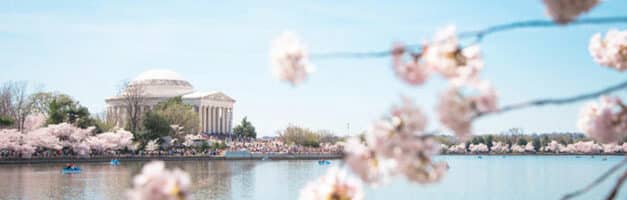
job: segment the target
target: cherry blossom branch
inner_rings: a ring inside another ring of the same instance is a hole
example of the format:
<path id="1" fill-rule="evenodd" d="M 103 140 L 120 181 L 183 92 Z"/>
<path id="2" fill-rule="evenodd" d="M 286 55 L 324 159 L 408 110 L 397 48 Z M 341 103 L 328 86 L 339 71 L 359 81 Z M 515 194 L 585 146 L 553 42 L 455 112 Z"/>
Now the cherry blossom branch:
<path id="1" fill-rule="evenodd" d="M 626 164 L 627 164 L 627 156 L 626 158 L 622 160 L 622 161 L 611 168 L 585 187 L 574 192 L 570 193 L 567 194 L 562 197 L 561 200 L 565 200 L 573 198 L 582 194 L 588 191 L 598 185 L 606 179 L 612 174 L 620 169 Z M 623 178 L 622 176 L 621 179 Z"/>
<path id="2" fill-rule="evenodd" d="M 616 196 L 622 185 L 627 179 L 627 169 L 619 179 L 614 187 L 611 192 L 606 199 L 607 200 L 611 200 L 615 199 Z"/>
<path id="3" fill-rule="evenodd" d="M 533 100 L 531 101 L 514 104 L 504 106 L 496 111 L 486 112 L 481 112 L 476 114 L 472 119 L 476 119 L 487 115 L 504 113 L 505 112 L 531 107 L 550 105 L 558 105 L 572 103 L 584 100 L 596 98 L 602 95 L 614 92 L 623 89 L 627 88 L 627 80 L 622 83 L 605 88 L 598 91 L 562 98 L 554 98 Z"/>
<path id="4" fill-rule="evenodd" d="M 461 39 L 474 39 L 474 43 L 479 43 L 487 36 L 496 33 L 510 31 L 520 29 L 533 28 L 562 27 L 566 25 L 554 23 L 556 22 L 549 20 L 525 20 L 527 21 L 522 21 L 496 25 L 474 31 L 459 32 L 458 37 Z M 312 59 L 339 58 L 373 58 L 386 57 L 391 55 L 393 50 L 391 48 L 383 51 L 357 52 L 337 52 L 325 53 L 311 54 Z M 570 26 L 583 25 L 610 24 L 615 23 L 627 23 L 627 16 L 616 16 L 610 17 L 587 18 L 581 19 L 566 24 Z M 407 45 L 406 48 L 421 48 L 423 44 L 413 44 L 411 45 Z"/>

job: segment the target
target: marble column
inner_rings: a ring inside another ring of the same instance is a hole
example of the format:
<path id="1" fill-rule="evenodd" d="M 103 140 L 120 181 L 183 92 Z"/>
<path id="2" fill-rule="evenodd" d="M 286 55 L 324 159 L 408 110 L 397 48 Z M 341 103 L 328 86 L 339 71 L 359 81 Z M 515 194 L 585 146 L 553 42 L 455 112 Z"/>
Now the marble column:
<path id="1" fill-rule="evenodd" d="M 208 121 L 209 117 L 209 107 L 207 106 L 205 106 L 203 110 L 204 112 L 204 122 L 203 120 L 204 127 L 203 131 L 205 131 L 205 132 L 209 130 L 209 125 Z"/>
<path id="2" fill-rule="evenodd" d="M 204 129 L 204 106 L 199 106 L 199 109 L 197 109 L 199 116 L 199 129 L 201 133 Z"/>
<path id="3" fill-rule="evenodd" d="M 229 107 L 228 109 L 227 122 L 227 133 L 231 134 L 229 133 L 231 133 L 232 125 L 232 120 L 231 122 L 232 116 L 232 108 Z"/>
<path id="4" fill-rule="evenodd" d="M 217 118 L 218 122 L 217 120 L 218 126 L 218 132 L 223 133 L 222 128 L 222 111 L 223 113 L 222 107 L 219 107 L 218 110 L 218 120 Z"/>
<path id="5" fill-rule="evenodd" d="M 227 133 L 231 134 L 232 128 L 232 108 L 228 108 L 227 126 Z"/>
<path id="6" fill-rule="evenodd" d="M 230 123 L 231 121 L 229 120 L 231 115 L 231 108 L 227 107 L 226 110 L 226 117 L 224 117 L 224 124 L 226 124 L 226 126 L 224 130 L 224 132 L 229 133 L 231 133 L 231 123 Z"/>
<path id="7" fill-rule="evenodd" d="M 211 120 L 210 118 L 211 126 L 211 132 L 216 132 L 216 122 L 215 124 L 216 116 L 216 111 L 217 111 L 215 106 L 212 106 L 211 113 Z"/>
<path id="8" fill-rule="evenodd" d="M 224 121 L 225 117 L 225 108 L 223 107 L 221 107 L 221 112 L 220 121 L 221 119 L 220 124 L 221 128 L 220 129 L 222 133 L 225 133 L 225 125 L 224 123 L 225 119 Z"/>

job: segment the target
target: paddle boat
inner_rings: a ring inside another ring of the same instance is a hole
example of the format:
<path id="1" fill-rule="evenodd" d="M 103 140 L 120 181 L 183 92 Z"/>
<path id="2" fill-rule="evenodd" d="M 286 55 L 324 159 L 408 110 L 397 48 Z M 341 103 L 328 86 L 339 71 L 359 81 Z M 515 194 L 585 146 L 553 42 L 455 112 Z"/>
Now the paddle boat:
<path id="1" fill-rule="evenodd" d="M 114 159 L 110 161 L 110 165 L 112 165 L 116 166 L 120 164 L 119 161 L 120 160 Z"/>
<path id="2" fill-rule="evenodd" d="M 73 166 L 74 167 L 67 168 L 63 168 L 61 171 L 62 174 L 76 174 L 81 172 L 81 168 Z"/>
<path id="3" fill-rule="evenodd" d="M 329 165 L 332 163 L 330 161 L 326 160 L 319 160 L 318 163 L 320 165 Z"/>

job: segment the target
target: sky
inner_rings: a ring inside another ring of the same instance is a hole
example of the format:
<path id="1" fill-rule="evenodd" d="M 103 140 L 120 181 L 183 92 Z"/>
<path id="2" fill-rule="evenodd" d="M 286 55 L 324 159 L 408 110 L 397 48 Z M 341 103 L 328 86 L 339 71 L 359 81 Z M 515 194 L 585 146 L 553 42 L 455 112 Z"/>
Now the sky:
<path id="1" fill-rule="evenodd" d="M 330 130 L 340 135 L 353 134 L 366 130 L 372 122 L 384 116 L 393 105 L 401 103 L 401 96 L 412 97 L 428 116 L 430 130 L 440 128 L 435 110 L 438 94 L 446 88 L 446 82 L 435 75 L 424 85 L 415 87 L 404 84 L 392 72 L 390 58 L 313 59 L 316 70 L 305 83 L 296 87 L 273 78 L 268 56 L 270 41 L 284 31 L 296 32 L 312 53 L 385 50 L 395 42 L 419 43 L 430 38 L 435 31 L 448 25 L 455 25 L 459 31 L 476 30 L 493 25 L 531 19 L 548 19 L 541 1 L 505 1 L 497 0 L 475 1 L 336 1 L 327 0 L 297 1 L 165 1 L 158 0 L 118 1 L 37 1 L 5 0 L 0 3 L 0 81 L 26 81 L 45 90 L 69 94 L 93 112 L 103 112 L 105 105 L 104 98 L 115 95 L 120 83 L 150 69 L 169 69 L 177 72 L 191 82 L 197 91 L 221 91 L 237 100 L 234 110 L 235 123 L 247 116 L 261 136 L 272 136 L 290 124 L 318 130 Z M 606 24 L 517 30 L 489 35 L 481 44 L 486 65 L 480 77 L 492 81 L 498 92 L 500 106 L 539 98 L 568 96 L 596 90 L 625 80 L 626 74 L 595 64 L 587 50 L 589 38 L 595 33 L 614 28 L 624 30 L 627 24 Z M 577 131 L 576 122 L 580 108 L 585 102 L 566 105 L 532 108 L 486 117 L 474 122 L 475 134 L 497 133 L 513 128 L 520 128 L 529 133 Z M 627 3 L 617 0 L 607 0 L 582 17 L 622 16 L 627 8 Z M 617 95 L 627 96 L 624 90 Z"/>

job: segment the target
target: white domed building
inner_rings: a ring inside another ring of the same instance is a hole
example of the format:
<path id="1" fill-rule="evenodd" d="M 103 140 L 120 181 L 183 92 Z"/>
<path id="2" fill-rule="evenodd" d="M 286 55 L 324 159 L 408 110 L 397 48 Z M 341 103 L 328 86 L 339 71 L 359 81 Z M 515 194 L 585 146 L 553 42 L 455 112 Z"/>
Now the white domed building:
<path id="1" fill-rule="evenodd" d="M 130 86 L 136 86 L 141 89 L 140 113 L 143 113 L 151 109 L 160 102 L 165 101 L 174 97 L 181 96 L 184 103 L 190 104 L 199 115 L 199 132 L 204 133 L 211 133 L 230 134 L 232 131 L 232 126 L 233 108 L 235 100 L 221 92 L 196 92 L 191 84 L 176 72 L 168 70 L 150 70 L 140 74 L 128 84 Z M 118 127 L 125 127 L 127 120 L 128 98 L 124 95 L 120 95 L 105 99 L 106 105 L 107 118 L 113 122 Z"/>

